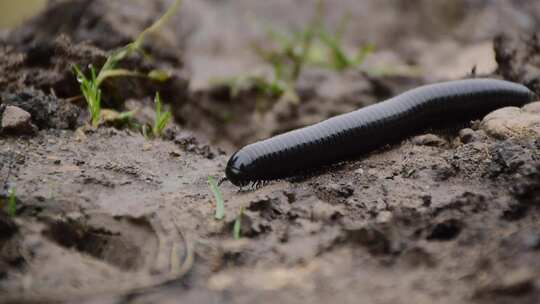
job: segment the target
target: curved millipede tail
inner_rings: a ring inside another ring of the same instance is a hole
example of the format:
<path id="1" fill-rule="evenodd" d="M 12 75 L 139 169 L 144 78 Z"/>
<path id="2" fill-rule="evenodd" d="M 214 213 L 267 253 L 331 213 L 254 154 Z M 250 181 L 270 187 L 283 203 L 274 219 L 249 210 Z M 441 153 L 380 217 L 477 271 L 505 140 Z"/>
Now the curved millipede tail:
<path id="1" fill-rule="evenodd" d="M 313 125 L 295 130 L 245 146 L 232 155 L 226 167 L 226 176 L 233 184 L 240 186 L 259 181 L 266 181 L 283 178 L 355 157 L 387 144 L 395 142 L 428 128 L 434 128 L 454 123 L 466 122 L 479 118 L 496 109 L 508 106 L 521 106 L 534 100 L 536 95 L 523 85 L 506 81 L 493 79 L 471 79 L 438 83 L 419 87 L 382 102 L 348 113 L 333 117 Z"/>

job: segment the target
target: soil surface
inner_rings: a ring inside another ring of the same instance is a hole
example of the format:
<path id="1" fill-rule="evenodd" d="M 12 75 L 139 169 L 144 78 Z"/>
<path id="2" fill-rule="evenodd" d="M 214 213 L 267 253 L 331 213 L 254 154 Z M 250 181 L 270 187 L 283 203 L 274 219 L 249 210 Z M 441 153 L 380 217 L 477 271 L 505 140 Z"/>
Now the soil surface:
<path id="1" fill-rule="evenodd" d="M 226 182 L 220 186 L 225 202 L 225 218 L 215 220 L 215 200 L 207 182 L 208 176 L 222 177 L 228 156 L 242 145 L 368 105 L 425 83 L 482 75 L 520 82 L 540 94 L 540 40 L 533 32 L 540 24 L 540 5 L 533 1 L 413 1 L 343 0 L 328 2 L 327 23 L 336 28 L 345 12 L 353 15 L 343 43 L 349 47 L 373 41 L 377 49 L 360 68 L 343 72 L 307 67 L 297 83 L 298 103 L 261 95 L 249 88 L 234 96 L 227 87 L 212 85 L 212 78 L 269 70 L 269 66 L 257 59 L 250 44 L 268 45 L 265 30 L 269 24 L 289 31 L 310 21 L 316 1 L 188 1 L 164 29 L 148 38 L 143 47 L 150 56 L 134 56 L 123 62 L 121 67 L 140 71 L 165 70 L 171 75 L 166 81 L 123 77 L 106 80 L 103 89 L 104 107 L 114 112 L 138 109 L 134 118 L 139 125 L 151 122 L 155 114 L 152 96 L 159 90 L 175 118 L 161 138 L 147 139 L 134 127 L 109 120 L 96 128 L 88 126 L 89 115 L 71 66 L 102 65 L 111 51 L 130 42 L 165 10 L 170 1 L 79 0 L 51 2 L 44 12 L 17 28 L 2 34 L 0 44 L 0 197 L 4 203 L 0 211 L 0 303 L 359 303 L 540 303 L 540 101 L 521 108 L 501 108 L 480 120 L 448 130 L 433 130 L 313 174 L 272 182 L 258 188 L 240 189 Z M 8 191 L 16 188 L 16 216 L 8 216 Z M 233 227 L 238 216 L 241 220 L 241 239 L 233 238 Z"/>

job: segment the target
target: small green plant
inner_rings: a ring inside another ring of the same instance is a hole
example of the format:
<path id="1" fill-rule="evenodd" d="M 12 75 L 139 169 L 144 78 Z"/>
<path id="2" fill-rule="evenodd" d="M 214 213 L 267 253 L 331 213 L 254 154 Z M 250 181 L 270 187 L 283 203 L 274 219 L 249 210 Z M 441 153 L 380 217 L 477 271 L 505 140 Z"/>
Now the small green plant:
<path id="1" fill-rule="evenodd" d="M 270 81 L 262 75 L 240 75 L 242 76 L 237 76 L 221 78 L 215 78 L 211 80 L 211 86 L 224 86 L 229 88 L 231 97 L 236 99 L 242 91 L 246 91 L 253 89 L 269 97 L 278 97 L 282 95 L 286 89 L 286 84 L 280 80 L 276 80 Z"/>
<path id="2" fill-rule="evenodd" d="M 86 75 L 82 72 L 78 66 L 74 66 L 75 73 L 80 84 L 80 88 L 87 103 L 91 118 L 91 122 L 93 126 L 97 126 L 100 120 L 101 106 L 101 90 L 97 81 L 95 68 L 91 65 L 89 66 L 90 72 L 90 78 L 86 77 Z"/>
<path id="3" fill-rule="evenodd" d="M 364 61 L 367 56 L 373 52 L 374 48 L 374 44 L 368 44 L 359 48 L 354 57 L 347 54 L 342 45 L 340 35 L 332 35 L 324 30 L 320 32 L 321 40 L 328 50 L 329 55 L 325 57 L 328 59 L 320 62 L 322 66 L 326 66 L 337 71 L 342 71 L 360 66 Z"/>
<path id="4" fill-rule="evenodd" d="M 8 215 L 9 215 L 12 217 L 16 216 L 16 191 L 15 187 L 11 187 L 8 193 L 8 198 L 7 211 Z"/>
<path id="5" fill-rule="evenodd" d="M 317 3 L 315 16 L 312 20 L 303 30 L 291 33 L 280 33 L 273 30 L 268 31 L 271 39 L 279 44 L 279 48 L 269 51 L 262 51 L 259 47 L 255 51 L 266 61 L 272 64 L 275 72 L 278 76 L 287 70 L 286 64 L 287 60 L 292 63 L 289 69 L 291 70 L 289 78 L 294 82 L 298 78 L 304 66 L 309 65 L 316 65 L 340 71 L 350 68 L 356 68 L 362 64 L 367 56 L 372 53 L 374 49 L 374 45 L 368 44 L 359 48 L 354 56 L 348 54 L 343 44 L 343 37 L 346 31 L 350 19 L 350 15 L 343 16 L 340 24 L 334 33 L 330 32 L 324 22 L 325 0 L 319 0 Z"/>
<path id="6" fill-rule="evenodd" d="M 117 68 L 118 64 L 125 58 L 130 55 L 137 52 L 143 53 L 142 45 L 147 35 L 160 29 L 175 12 L 180 6 L 183 0 L 176 0 L 166 12 L 155 22 L 149 27 L 142 31 L 134 41 L 112 53 L 101 68 L 97 74 L 95 68 L 91 65 L 89 66 L 90 74 L 88 78 L 81 69 L 76 64 L 73 68 L 80 85 L 81 90 L 86 101 L 91 115 L 91 122 L 94 127 L 98 126 L 101 119 L 101 91 L 100 87 L 104 80 L 108 78 L 126 76 L 147 77 L 161 81 L 168 79 L 166 72 L 154 70 L 147 74 L 120 68 Z"/>
<path id="7" fill-rule="evenodd" d="M 322 23 L 323 13 L 323 0 L 318 0 L 315 16 L 305 28 L 289 33 L 281 33 L 271 28 L 267 29 L 269 38 L 277 45 L 272 49 L 266 49 L 255 44 L 253 46 L 255 53 L 264 61 L 270 64 L 273 69 L 273 74 L 272 79 L 268 79 L 264 78 L 258 79 L 257 88 L 263 89 L 263 92 L 268 91 L 279 97 L 286 96 L 294 102 L 298 102 L 298 97 L 295 90 L 296 83 L 303 69 L 308 62 L 311 53 L 314 40 L 317 36 L 317 32 Z"/>
<path id="8" fill-rule="evenodd" d="M 341 71 L 352 68 L 356 68 L 362 64 L 368 55 L 372 53 L 374 49 L 374 44 L 367 44 L 358 48 L 354 56 L 349 55 L 343 44 L 343 38 L 350 20 L 350 15 L 344 15 L 340 24 L 335 32 L 329 31 L 323 23 L 319 24 L 319 28 L 317 30 L 317 42 L 313 47 L 308 59 L 311 64 L 317 65 L 334 70 Z"/>
<path id="9" fill-rule="evenodd" d="M 235 220 L 233 228 L 233 238 L 236 239 L 240 239 L 241 237 L 241 227 L 242 223 L 241 223 L 243 215 L 244 209 L 242 206 L 238 215 Z"/>
<path id="10" fill-rule="evenodd" d="M 239 91 L 251 88 L 270 97 L 285 98 L 295 103 L 300 101 L 295 89 L 297 81 L 306 65 L 317 66 L 342 71 L 352 68 L 358 68 L 364 61 L 367 56 L 373 52 L 374 46 L 370 44 L 360 47 L 354 56 L 347 53 L 343 44 L 343 37 L 348 24 L 349 16 L 344 16 L 340 25 L 335 33 L 328 31 L 324 22 L 325 0 L 319 0 L 316 5 L 316 10 L 313 18 L 306 26 L 298 30 L 290 32 L 281 32 L 271 28 L 267 30 L 269 39 L 275 46 L 268 48 L 253 43 L 253 50 L 262 60 L 271 66 L 273 72 L 271 77 L 259 76 L 246 76 L 232 77 L 215 84 L 229 86 L 232 98 L 237 96 Z"/>
<path id="11" fill-rule="evenodd" d="M 154 101 L 156 105 L 156 110 L 155 108 L 156 113 L 155 118 L 154 125 L 152 129 L 152 134 L 153 132 L 154 137 L 159 137 L 162 135 L 163 131 L 167 125 L 170 120 L 172 116 L 170 111 L 167 111 L 163 112 L 162 107 L 163 107 L 161 98 L 159 92 L 157 92 Z"/>
<path id="12" fill-rule="evenodd" d="M 215 198 L 216 203 L 215 218 L 215 219 L 220 220 L 224 218 L 225 212 L 224 202 L 222 194 L 215 180 L 212 176 L 208 176 L 208 183 Z"/>

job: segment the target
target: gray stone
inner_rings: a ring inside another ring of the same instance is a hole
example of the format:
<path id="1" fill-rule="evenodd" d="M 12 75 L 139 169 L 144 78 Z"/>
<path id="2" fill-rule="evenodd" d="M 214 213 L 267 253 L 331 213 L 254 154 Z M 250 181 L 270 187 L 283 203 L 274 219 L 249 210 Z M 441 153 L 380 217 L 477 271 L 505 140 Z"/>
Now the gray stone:
<path id="1" fill-rule="evenodd" d="M 1 125 L 3 133 L 12 134 L 32 134 L 36 132 L 36 127 L 32 123 L 31 118 L 31 114 L 20 108 L 15 106 L 7 106 L 4 111 L 2 117 Z"/>
<path id="2" fill-rule="evenodd" d="M 480 127 L 489 135 L 495 138 L 502 139 L 506 139 L 512 137 L 534 137 L 540 135 L 540 113 L 537 112 L 538 105 L 537 103 L 533 103 L 526 106 L 522 109 L 515 107 L 508 107 L 497 110 L 489 114 L 483 119 Z"/>

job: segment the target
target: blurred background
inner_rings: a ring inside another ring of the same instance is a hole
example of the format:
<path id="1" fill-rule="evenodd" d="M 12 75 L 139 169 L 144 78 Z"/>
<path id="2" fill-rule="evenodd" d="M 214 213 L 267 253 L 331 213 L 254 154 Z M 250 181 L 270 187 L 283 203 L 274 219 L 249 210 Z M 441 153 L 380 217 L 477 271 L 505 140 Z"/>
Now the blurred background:
<path id="1" fill-rule="evenodd" d="M 500 32 L 521 33 L 535 29 L 540 23 L 540 4 L 533 0 L 457 0 L 453 1 L 403 0 L 334 0 L 326 1 L 324 13 L 325 23 L 331 28 L 338 28 L 345 17 L 348 21 L 344 37 L 347 46 L 353 48 L 358 45 L 372 42 L 377 48 L 377 55 L 371 59 L 382 65 L 410 64 L 420 66 L 423 72 L 438 77 L 461 77 L 472 65 L 477 65 L 479 71 L 488 72 L 494 68 L 490 44 L 493 37 Z M 313 17 L 316 4 L 316 0 L 306 1 L 276 0 L 268 1 L 234 0 L 185 0 L 182 9 L 182 30 L 176 24 L 176 30 L 189 31 L 190 37 L 187 52 L 188 63 L 194 71 L 192 85 L 196 87 L 204 86 L 210 78 L 244 72 L 252 68 L 257 59 L 250 46 L 255 41 L 263 42 L 269 38 L 265 34 L 269 26 L 284 31 L 301 27 Z M 44 8 L 47 0 L 2 0 L 0 4 L 0 27 L 5 29 L 16 26 Z M 124 11 L 114 13 L 126 17 L 146 14 L 135 9 L 144 9 L 157 3 L 172 3 L 168 0 L 145 1 L 153 4 L 136 4 L 139 0 L 118 1 L 117 8 L 126 7 Z"/>
<path id="2" fill-rule="evenodd" d="M 36 14 L 45 7 L 47 0 L 34 0 L 20 1 L 6 0 L 0 2 L 0 29 L 8 29 L 17 25 L 23 22 L 23 21 Z"/>
<path id="3" fill-rule="evenodd" d="M 377 101 L 419 84 L 466 77 L 471 74 L 490 75 L 497 69 L 493 44 L 494 37 L 503 33 L 516 39 L 534 31 L 540 26 L 540 1 L 506 0 L 457 0 L 453 1 L 431 0 L 279 0 L 263 1 L 241 0 L 184 0 L 179 11 L 165 26 L 145 43 L 160 65 L 171 65 L 186 81 L 188 92 L 180 93 L 178 86 L 171 89 L 167 99 L 176 99 L 174 108 L 177 121 L 192 129 L 200 130 L 213 141 L 231 149 L 251 141 L 315 122 L 336 114 L 346 112 Z M 128 43 L 162 14 L 173 1 L 169 0 L 69 0 L 41 0 L 23 1 L 5 0 L 0 3 L 0 21 L 9 42 L 18 45 L 44 45 L 64 34 L 74 43 L 86 42 L 106 51 L 120 47 Z M 326 33 L 314 42 L 299 75 L 292 82 L 302 102 L 298 107 L 280 104 L 274 96 L 252 103 L 253 95 L 231 99 L 215 93 L 225 84 L 231 92 L 253 90 L 254 80 L 266 79 L 263 85 L 271 90 L 283 79 L 275 79 L 276 59 L 286 57 L 282 64 L 291 67 L 290 55 L 302 47 L 299 37 L 313 28 L 314 23 Z M 42 11 L 48 2 L 47 11 L 23 25 L 22 21 Z M 67 86 L 56 86 L 57 93 L 62 94 Z M 341 54 L 352 61 L 343 65 Z M 67 90 L 65 98 L 76 91 Z M 112 106 L 121 104 L 124 100 L 118 100 Z M 361 60 L 353 61 L 357 53 Z M 250 125 L 248 130 L 238 127 Z"/>

